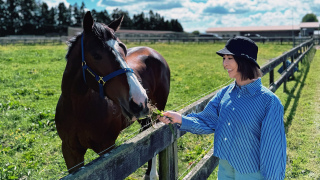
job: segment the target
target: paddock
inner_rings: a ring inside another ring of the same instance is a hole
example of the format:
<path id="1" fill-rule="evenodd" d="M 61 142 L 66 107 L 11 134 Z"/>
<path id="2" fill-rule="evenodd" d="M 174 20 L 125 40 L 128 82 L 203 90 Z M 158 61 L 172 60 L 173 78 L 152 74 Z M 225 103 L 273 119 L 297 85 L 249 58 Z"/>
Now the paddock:
<path id="1" fill-rule="evenodd" d="M 178 171 L 177 140 L 186 133 L 178 130 L 175 126 L 173 134 L 168 127 L 160 123 L 156 128 L 151 128 L 122 144 L 110 152 L 86 165 L 78 171 L 63 178 L 67 180 L 72 179 L 124 179 L 134 172 L 146 162 L 157 154 L 159 154 L 159 179 L 178 179 Z M 271 60 L 260 68 L 264 76 L 269 73 L 269 89 L 275 93 L 282 83 L 284 88 L 283 90 L 286 91 L 286 82 L 289 76 L 294 75 L 294 67 L 297 67 L 302 62 L 304 58 L 313 58 L 312 50 L 314 45 L 314 40 L 311 39 L 295 47 L 282 55 Z M 218 158 L 213 156 L 213 146 L 200 162 L 192 168 L 188 174 L 181 179 L 205 179 L 209 177 L 218 164 Z M 192 112 L 194 113 L 202 111 L 208 102 L 217 92 L 217 90 L 184 108 L 177 112 L 187 115 Z M 274 81 L 274 69 L 282 63 L 285 69 L 278 80 Z M 290 57 L 292 64 L 288 67 L 286 67 L 286 61 Z"/>
<path id="2" fill-rule="evenodd" d="M 10 175 L 21 178 L 26 177 L 33 179 L 43 178 L 54 179 L 59 179 L 67 175 L 66 169 L 63 167 L 64 163 L 61 159 L 61 148 L 52 141 L 48 140 L 55 137 L 55 128 L 52 119 L 53 116 L 50 110 L 50 105 L 43 102 L 45 100 L 52 100 L 56 103 L 56 97 L 59 81 L 55 80 L 56 76 L 54 72 L 59 72 L 62 70 L 60 66 L 64 64 L 65 45 L 53 45 L 50 44 L 39 46 L 49 50 L 41 51 L 38 45 L 26 45 L 18 44 L 15 46 L 1 46 L 1 62 L 3 63 L 0 81 L 5 85 L 1 87 L 1 102 L 0 106 L 2 119 L 0 126 L 4 133 L 2 137 L 2 145 L 0 148 L 2 161 L 0 161 L 0 166 L 4 168 L 0 177 L 6 179 Z M 288 80 L 286 92 L 283 101 L 285 107 L 290 114 L 285 116 L 288 118 L 287 126 L 295 123 L 295 117 L 296 107 L 291 108 L 291 104 L 301 104 L 307 107 L 308 103 L 299 101 L 299 94 L 304 91 L 303 85 L 309 68 L 307 61 L 303 60 L 299 65 L 299 71 L 295 75 L 296 80 Z M 173 89 L 173 95 L 178 92 L 188 94 L 189 98 L 193 100 L 191 90 L 195 84 L 189 85 L 190 91 L 186 85 L 189 84 L 183 77 L 188 77 L 205 78 L 199 75 L 209 76 L 213 76 L 201 69 L 202 74 L 187 70 L 182 74 L 172 73 L 176 88 Z M 193 47 L 198 45 L 190 42 L 183 45 L 182 43 L 160 44 L 156 48 L 171 60 L 172 66 L 178 68 L 175 72 L 179 71 L 180 68 L 187 68 L 174 63 L 182 59 L 171 55 L 182 53 L 177 50 L 187 46 Z M 171 130 L 167 127 L 158 127 L 145 134 L 140 134 L 126 141 L 115 150 L 121 150 L 135 143 L 127 144 L 133 140 L 138 139 L 143 139 L 146 134 L 150 137 L 154 136 L 153 132 L 162 132 L 164 129 L 170 139 L 169 144 L 171 144 Z M 288 177 L 297 177 L 297 173 L 307 176 L 313 166 L 296 167 L 295 160 L 290 157 L 288 171 Z M 199 51 L 191 51 L 193 49 L 183 48 L 188 53 L 186 57 L 196 60 L 205 67 L 209 65 L 198 60 L 203 59 L 211 59 L 216 56 L 214 52 L 206 53 Z M 177 179 L 188 178 L 190 175 L 186 176 L 193 167 L 199 168 L 203 163 L 195 164 L 192 158 L 189 162 L 188 170 L 185 171 L 178 167 L 179 174 Z M 177 140 L 172 141 L 178 144 L 177 154 L 179 154 L 181 143 L 176 142 L 191 137 L 187 134 L 182 135 L 175 132 Z M 290 45 L 279 45 L 271 46 L 284 52 L 290 52 Z M 90 167 L 95 167 L 94 163 L 101 160 L 89 157 L 86 161 Z M 213 148 L 204 146 L 205 159 L 212 159 L 212 153 L 206 151 Z M 282 76 L 275 71 L 284 62 L 280 62 L 278 66 L 274 71 L 274 80 L 278 79 Z M 205 42 L 200 44 L 199 47 L 208 46 L 212 46 L 216 47 L 219 43 L 214 44 Z M 261 58 L 271 62 L 275 58 L 261 54 Z M 9 49 L 16 49 L 17 55 L 8 53 Z M 217 87 L 227 81 L 222 80 L 212 86 Z M 269 83 L 269 71 L 263 78 Z M 275 91 L 282 97 L 282 85 L 279 90 Z M 177 107 L 176 103 L 171 102 L 169 108 Z M 125 173 L 128 174 L 127 179 L 134 179 L 133 174 Z M 295 55 L 294 60 L 300 57 L 299 53 Z M 311 70 L 315 66 L 314 62 L 310 68 Z M 186 158 L 186 156 L 178 156 L 178 158 Z M 312 177 L 317 177 L 317 171 L 313 171 L 316 175 Z M 312 53 L 306 57 L 312 58 Z M 198 57 L 201 53 L 207 55 Z M 10 87 L 10 92 L 4 87 Z M 180 99 L 174 99 L 181 104 Z M 151 44 L 146 45 L 154 46 L 158 44 Z M 260 44 L 261 48 L 267 46 Z M 183 58 L 185 63 L 188 58 Z M 225 45 L 221 41 L 220 46 Z M 37 108 L 34 106 L 39 106 L 44 108 Z M 211 161 L 206 161 L 211 165 L 215 165 L 209 162 Z M 219 69 L 216 64 L 214 68 Z M 139 155 L 142 152 L 136 151 Z M 153 143 L 157 139 L 152 139 Z M 313 105 L 314 101 L 309 104 Z M 7 67 L 10 71 L 6 71 Z"/>

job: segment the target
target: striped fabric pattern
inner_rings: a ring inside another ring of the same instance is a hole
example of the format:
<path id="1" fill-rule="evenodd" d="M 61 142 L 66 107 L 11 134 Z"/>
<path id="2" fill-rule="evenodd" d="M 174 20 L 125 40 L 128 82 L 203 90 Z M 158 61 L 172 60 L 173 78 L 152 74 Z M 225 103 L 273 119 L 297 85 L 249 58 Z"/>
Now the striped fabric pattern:
<path id="1" fill-rule="evenodd" d="M 261 84 L 261 77 L 252 83 L 240 87 L 235 82 L 224 88 L 215 95 L 207 105 L 203 111 L 199 113 L 192 113 L 182 117 L 182 125 L 179 127 L 181 131 L 187 131 L 196 134 L 204 134 L 215 133 L 214 140 L 214 155 L 229 162 L 239 173 L 254 173 L 260 170 L 264 177 L 271 180 L 284 179 L 286 166 L 286 140 L 283 119 L 284 112 L 283 107 L 278 97 Z"/>

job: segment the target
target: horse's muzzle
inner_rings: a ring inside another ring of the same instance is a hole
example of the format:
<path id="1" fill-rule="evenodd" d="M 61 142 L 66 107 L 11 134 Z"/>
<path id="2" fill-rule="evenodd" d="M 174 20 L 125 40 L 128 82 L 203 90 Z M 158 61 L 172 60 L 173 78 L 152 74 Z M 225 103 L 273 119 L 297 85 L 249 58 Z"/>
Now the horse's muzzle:
<path id="1" fill-rule="evenodd" d="M 145 104 L 140 103 L 140 104 L 135 103 L 132 99 L 129 102 L 129 106 L 131 114 L 137 118 L 143 117 L 147 116 L 149 112 L 149 108 L 147 106 L 147 101 L 146 99 Z"/>

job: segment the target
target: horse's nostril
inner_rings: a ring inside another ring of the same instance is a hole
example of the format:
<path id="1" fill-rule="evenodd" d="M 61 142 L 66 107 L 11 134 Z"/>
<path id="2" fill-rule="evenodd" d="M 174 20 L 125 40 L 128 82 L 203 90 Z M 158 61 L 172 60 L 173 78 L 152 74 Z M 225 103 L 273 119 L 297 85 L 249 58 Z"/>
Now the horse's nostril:
<path id="1" fill-rule="evenodd" d="M 129 106 L 131 110 L 134 114 L 139 114 L 139 111 L 140 113 L 143 109 L 143 107 L 141 103 L 140 105 L 136 104 L 132 99 L 131 101 L 130 99 Z"/>

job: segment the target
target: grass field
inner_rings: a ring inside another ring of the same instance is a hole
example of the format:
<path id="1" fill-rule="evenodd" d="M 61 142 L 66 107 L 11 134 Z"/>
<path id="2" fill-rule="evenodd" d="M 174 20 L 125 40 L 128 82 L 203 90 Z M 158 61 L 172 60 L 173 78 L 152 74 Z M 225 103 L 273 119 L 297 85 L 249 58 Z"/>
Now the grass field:
<path id="1" fill-rule="evenodd" d="M 35 46 L 0 46 L 0 157 L 0 179 L 57 179 L 67 175 L 67 170 L 62 156 L 60 140 L 56 133 L 54 121 L 55 107 L 59 97 L 61 81 L 66 62 L 64 58 L 67 50 L 67 45 L 43 46 L 37 45 Z M 318 71 L 313 71 L 313 64 L 307 61 L 300 66 L 295 79 L 288 83 L 288 92 L 282 93 L 282 87 L 276 92 L 285 107 L 285 115 L 288 143 L 288 153 L 287 178 L 297 178 L 306 179 L 320 176 L 320 172 L 315 168 L 319 166 L 319 120 L 320 104 L 314 104 L 314 98 L 319 97 L 319 91 L 315 90 L 317 86 L 312 83 L 316 78 L 309 80 L 311 75 L 320 77 L 319 64 Z M 214 53 L 224 47 L 222 43 L 211 44 L 207 43 L 199 44 L 189 44 L 146 44 L 162 54 L 168 62 L 171 69 L 171 88 L 168 103 L 166 109 L 178 110 L 198 99 L 200 95 L 210 92 L 229 81 L 227 73 L 223 70 L 221 58 Z M 183 175 L 193 162 L 200 156 L 206 153 L 205 149 L 210 148 L 213 140 L 213 135 L 200 136 L 187 133 L 178 141 L 179 153 L 179 175 Z M 278 56 L 291 49 L 291 45 L 259 44 L 258 62 L 261 66 L 270 59 Z M 122 133 L 119 138 L 126 138 L 127 134 L 135 135 L 136 128 L 140 128 L 135 122 L 132 127 Z M 145 165 L 132 175 L 127 179 L 140 179 L 145 169 Z M 86 155 L 86 163 L 97 157 L 90 149 Z M 301 131 L 302 124 L 295 125 L 296 121 L 305 122 L 304 126 L 309 126 L 314 129 L 305 129 L 303 133 L 296 133 Z M 263 77 L 263 84 L 268 87 L 268 77 Z M 209 179 L 215 179 L 216 170 Z M 138 46 L 135 44 L 127 44 L 128 47 Z M 319 52 L 315 57 L 319 63 Z M 313 127 L 316 122 L 318 129 Z M 310 142 L 309 135 L 313 135 Z"/>

